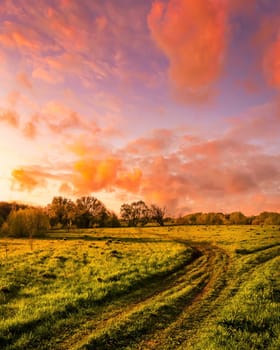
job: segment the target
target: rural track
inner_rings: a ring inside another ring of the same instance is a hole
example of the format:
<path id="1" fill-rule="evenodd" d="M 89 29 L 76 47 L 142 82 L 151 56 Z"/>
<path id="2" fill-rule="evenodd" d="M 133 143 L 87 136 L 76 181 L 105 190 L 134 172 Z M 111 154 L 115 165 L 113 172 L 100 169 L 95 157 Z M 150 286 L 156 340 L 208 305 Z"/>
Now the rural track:
<path id="1" fill-rule="evenodd" d="M 159 251 L 158 242 L 171 243 L 171 250 L 175 243 L 181 245 L 179 258 L 175 264 L 165 265 L 170 267 L 153 274 L 148 274 L 140 279 L 136 278 L 134 283 L 97 301 L 93 295 L 74 304 L 69 302 L 65 308 L 32 320 L 13 325 L 0 339 L 0 343 L 8 349 L 21 350 L 37 349 L 44 350 L 87 350 L 91 349 L 162 350 L 191 350 L 203 348 L 206 342 L 214 340 L 212 330 L 228 328 L 227 313 L 234 306 L 234 317 L 240 315 L 238 301 L 244 299 L 243 294 L 254 285 L 252 281 L 266 270 L 267 266 L 276 262 L 280 255 L 280 244 L 278 240 L 271 241 L 269 235 L 264 235 L 261 242 L 254 235 L 252 240 L 242 240 L 240 245 L 235 244 L 235 237 L 231 240 L 220 240 L 220 235 L 216 235 L 216 241 L 201 241 L 206 236 L 200 235 L 193 241 L 179 231 L 161 233 L 154 231 L 147 233 L 140 230 L 132 233 L 132 240 L 128 239 L 125 248 L 130 252 L 129 242 L 141 242 L 151 257 Z M 50 264 L 57 256 L 57 251 L 52 247 L 49 253 L 42 249 L 36 256 L 36 261 Z M 38 337 L 32 338 L 19 347 L 18 345 L 32 328 L 36 334 L 38 328 Z M 50 334 L 39 332 L 50 326 Z M 275 298 L 273 289 L 269 290 L 269 298 Z M 52 320 L 59 320 L 52 329 Z M 264 283 L 270 283 L 268 276 Z M 21 277 L 21 269 L 16 274 Z"/>
<path id="2" fill-rule="evenodd" d="M 253 259 L 244 264 L 240 270 L 236 271 L 236 266 L 227 252 L 219 247 L 212 245 L 189 242 L 187 243 L 194 249 L 198 249 L 202 255 L 207 257 L 206 269 L 211 270 L 208 281 L 204 288 L 196 295 L 192 302 L 186 305 L 184 310 L 176 320 L 168 327 L 148 337 L 137 346 L 130 348 L 140 350 L 155 350 L 153 349 L 168 350 L 176 349 L 180 350 L 193 349 L 200 341 L 199 337 L 202 327 L 206 329 L 210 326 L 215 324 L 216 320 L 219 316 L 222 308 L 238 291 L 241 285 L 249 281 L 256 268 L 260 268 L 264 264 L 278 256 L 280 252 L 280 244 L 276 244 L 263 247 L 249 253 Z M 255 252 L 257 254 L 256 261 L 254 257 Z M 239 278 L 235 273 L 240 273 Z"/>
<path id="3" fill-rule="evenodd" d="M 87 319 L 84 323 L 83 332 L 78 331 L 66 338 L 64 342 L 58 344 L 57 349 L 122 349 L 176 349 L 182 344 L 188 342 L 190 346 L 196 340 L 196 332 L 202 323 L 208 322 L 213 312 L 222 302 L 222 295 L 227 283 L 230 258 L 224 250 L 208 243 L 194 242 L 163 235 L 161 238 L 172 240 L 192 248 L 194 252 L 193 258 L 178 270 L 156 283 L 152 283 L 141 291 L 132 291 L 130 301 L 120 299 L 118 308 L 112 311 L 107 312 L 105 307 L 101 322 L 96 319 Z M 158 327 L 146 328 L 144 323 L 138 334 L 129 334 L 129 325 L 138 314 L 140 308 L 143 312 L 156 302 L 162 302 L 175 293 L 181 293 L 179 298 L 175 302 L 175 309 L 168 316 L 160 308 L 158 312 L 147 317 L 147 322 L 158 323 Z M 115 320 L 121 317 L 124 321 L 120 329 L 114 332 L 115 336 L 111 340 L 109 334 L 105 341 L 97 337 L 94 341 L 88 342 L 88 338 L 100 330 L 114 328 Z M 194 289 L 185 292 L 186 287 L 192 285 Z"/>
<path id="4" fill-rule="evenodd" d="M 223 307 L 238 291 L 242 284 L 248 282 L 254 270 L 280 254 L 280 244 L 274 244 L 253 250 L 248 254 L 241 255 L 241 259 L 245 259 L 236 271 L 236 264 L 235 255 L 227 252 L 219 246 L 205 242 L 199 242 L 171 237 L 174 242 L 183 244 L 194 249 L 192 258 L 176 269 L 169 273 L 130 290 L 127 294 L 120 295 L 92 309 L 85 309 L 84 316 L 74 326 L 62 328 L 60 338 L 42 347 L 42 342 L 37 349 L 68 350 L 103 349 L 150 350 L 154 349 L 167 350 L 175 349 L 179 350 L 194 349 L 200 341 L 202 331 L 215 324 Z M 135 333 L 130 330 L 132 324 L 140 320 L 140 326 Z M 151 307 L 157 303 L 163 303 L 163 307 L 151 312 Z M 161 236 L 170 242 L 171 236 Z M 168 302 L 170 298 L 175 300 L 171 306 Z M 238 278 L 236 272 L 240 274 Z"/>
<path id="5" fill-rule="evenodd" d="M 256 268 L 260 269 L 262 265 L 279 256 L 280 250 L 280 244 L 276 244 L 263 247 L 249 253 L 252 257 L 251 261 L 244 264 L 244 266 L 239 270 L 240 276 L 236 278 L 236 271 L 229 255 L 222 249 L 216 246 L 210 245 L 209 246 L 196 243 L 193 245 L 189 242 L 190 246 L 200 251 L 203 256 L 207 256 L 207 261 L 206 268 L 212 270 L 208 282 L 205 286 L 196 296 L 190 304 L 186 305 L 185 309 L 175 321 L 168 327 L 159 332 L 153 334 L 135 347 L 131 347 L 131 349 L 144 350 L 160 349 L 169 350 L 176 349 L 180 350 L 193 349 L 200 339 L 197 334 L 200 333 L 201 329 L 215 323 L 215 321 L 219 316 L 221 309 L 237 292 L 242 284 L 248 282 Z M 222 263 L 216 264 L 217 258 L 222 259 Z M 253 254 L 259 254 L 254 260 Z"/>
<path id="6" fill-rule="evenodd" d="M 194 249 L 200 253 L 202 257 L 206 258 L 203 266 L 204 270 L 208 275 L 207 281 L 201 290 L 198 290 L 194 298 L 187 303 L 180 314 L 169 326 L 164 329 L 152 334 L 139 344 L 135 349 L 177 349 L 184 343 L 184 349 L 190 349 L 197 341 L 196 334 L 199 328 L 208 323 L 213 315 L 221 305 L 227 294 L 226 289 L 228 278 L 228 272 L 230 264 L 230 257 L 224 250 L 215 246 L 205 243 L 203 244 L 180 240 L 175 241 L 188 243 Z"/>
<path id="7" fill-rule="evenodd" d="M 198 332 L 214 323 L 225 304 L 238 290 L 241 284 L 250 278 L 251 273 L 255 267 L 254 263 L 246 265 L 246 270 L 242 271 L 240 278 L 232 282 L 236 272 L 232 263 L 231 256 L 223 249 L 215 245 L 205 242 L 196 242 L 168 236 L 154 235 L 162 238 L 183 244 L 193 249 L 193 258 L 177 270 L 156 281 L 152 281 L 145 286 L 140 286 L 124 297 L 120 296 L 112 301 L 118 305 L 108 309 L 108 303 L 101 310 L 101 316 L 96 318 L 89 317 L 81 321 L 79 329 L 73 329 L 66 333 L 62 342 L 51 348 L 55 350 L 73 349 L 77 350 L 88 349 L 101 350 L 112 349 L 151 350 L 192 349 L 199 341 Z M 262 261 L 258 261 L 257 267 L 274 257 L 280 247 L 266 247 L 276 253 L 266 255 L 266 249 L 262 252 L 263 256 Z M 173 305 L 168 305 L 153 312 L 149 311 L 155 303 L 163 303 L 174 297 Z M 133 322 L 139 321 L 140 317 L 140 325 L 137 333 L 130 331 L 130 327 Z M 116 321 L 120 323 L 115 327 Z"/>
<path id="8" fill-rule="evenodd" d="M 178 280 L 182 279 L 186 272 L 200 266 L 201 264 L 199 253 L 195 249 L 193 256 L 190 261 L 163 278 L 160 278 L 159 281 L 154 282 L 152 281 L 145 286 L 140 287 L 134 290 L 129 293 L 130 299 L 129 303 L 127 300 L 128 294 L 125 297 L 121 296 L 113 300 L 118 302 L 118 307 L 112 310 L 107 311 L 108 304 L 104 304 L 102 318 L 97 320 L 89 318 L 82 321 L 85 326 L 86 324 L 88 329 L 84 330 L 83 337 L 85 338 L 92 332 L 96 331 L 101 327 L 104 328 L 113 323 L 115 319 L 122 315 L 131 313 L 141 305 L 150 302 L 162 293 L 166 292 L 171 288 L 178 285 Z M 82 344 L 84 339 L 81 339 L 81 332 L 75 333 L 71 336 L 66 338 L 64 342 L 59 344 L 57 348 L 53 348 L 59 350 L 72 348 L 79 349 L 80 347 L 76 343 Z M 100 326 L 100 320 L 102 325 Z"/>

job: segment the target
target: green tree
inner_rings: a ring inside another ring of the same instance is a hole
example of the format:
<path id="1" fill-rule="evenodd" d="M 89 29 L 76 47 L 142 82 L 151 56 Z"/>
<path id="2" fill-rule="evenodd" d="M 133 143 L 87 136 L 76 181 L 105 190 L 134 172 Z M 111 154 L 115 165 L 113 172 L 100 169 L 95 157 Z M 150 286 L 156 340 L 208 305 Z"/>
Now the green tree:
<path id="1" fill-rule="evenodd" d="M 49 227 L 49 221 L 48 217 L 45 212 L 41 209 L 35 208 L 29 208 L 25 209 L 21 209 L 17 211 L 12 211 L 9 216 L 7 222 L 7 230 L 9 235 L 15 237 L 27 237 L 31 238 L 36 236 L 40 236 L 46 233 Z"/>
<path id="2" fill-rule="evenodd" d="M 70 199 L 59 196 L 53 198 L 52 202 L 47 206 L 47 210 L 50 220 L 51 226 L 53 227 L 59 225 L 60 225 L 65 228 L 70 228 L 72 224 L 72 223 L 75 219 L 77 210 L 76 209 L 75 203 L 71 200 Z"/>
<path id="3" fill-rule="evenodd" d="M 5 221 L 3 217 L 1 215 L 0 218 L 0 230 Z"/>
<path id="4" fill-rule="evenodd" d="M 218 213 L 210 212 L 211 213 L 203 214 L 201 215 L 205 215 L 203 224 L 210 225 L 220 225 L 224 223 L 224 217 L 222 213 Z"/>
<path id="5" fill-rule="evenodd" d="M 109 213 L 105 206 L 101 201 L 96 198 L 92 196 L 85 196 L 80 198 L 76 202 L 76 206 L 77 210 L 76 221 L 77 226 L 83 228 L 87 228 L 95 226 L 106 226 L 106 221 L 109 215 Z"/>
<path id="6" fill-rule="evenodd" d="M 235 224 L 240 225 L 248 224 L 247 223 L 247 218 L 243 213 L 239 212 L 232 212 L 229 217 L 229 223 L 235 225 Z"/>
<path id="7" fill-rule="evenodd" d="M 112 212 L 108 212 L 108 217 L 107 215 L 106 219 L 103 224 L 104 227 L 121 227 L 120 222 L 116 214 Z"/>
<path id="8" fill-rule="evenodd" d="M 258 224 L 275 225 L 280 225 L 280 214 L 275 212 L 263 212 L 254 218 L 253 223 L 254 224 Z"/>
<path id="9" fill-rule="evenodd" d="M 144 201 L 138 201 L 130 204 L 126 204 L 126 203 L 121 206 L 120 213 L 121 219 L 126 222 L 128 226 L 132 226 L 134 227 L 139 225 L 143 226 L 147 224 L 150 218 L 150 210 Z"/>
<path id="10" fill-rule="evenodd" d="M 0 202 L 0 217 L 2 217 L 3 221 L 6 221 L 11 211 L 14 210 L 24 209 L 28 208 L 28 205 L 16 203 L 17 202 Z"/>

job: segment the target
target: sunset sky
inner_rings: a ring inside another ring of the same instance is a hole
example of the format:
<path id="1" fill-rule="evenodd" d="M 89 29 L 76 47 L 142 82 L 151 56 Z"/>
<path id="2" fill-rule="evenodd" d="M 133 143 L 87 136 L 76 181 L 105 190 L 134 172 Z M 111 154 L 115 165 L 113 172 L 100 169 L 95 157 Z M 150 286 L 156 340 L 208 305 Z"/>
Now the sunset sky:
<path id="1" fill-rule="evenodd" d="M 246 214 L 256 214 L 262 211 L 280 211 L 280 0 L 169 0 L 164 1 L 134 0 L 0 0 L 0 201 L 17 201 L 45 205 L 57 194 L 74 199 L 83 195 L 92 195 L 103 201 L 107 207 L 118 212 L 122 203 L 143 199 L 148 204 L 155 203 L 167 207 L 170 214 L 183 214 L 199 211 L 242 211 Z"/>

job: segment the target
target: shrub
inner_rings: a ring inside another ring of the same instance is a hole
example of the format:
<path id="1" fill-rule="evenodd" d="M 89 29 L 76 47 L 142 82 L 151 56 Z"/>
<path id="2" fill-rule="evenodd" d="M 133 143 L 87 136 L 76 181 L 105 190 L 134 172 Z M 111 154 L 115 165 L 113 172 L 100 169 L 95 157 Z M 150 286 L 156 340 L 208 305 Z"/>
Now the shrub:
<path id="1" fill-rule="evenodd" d="M 27 209 L 21 209 L 17 211 L 12 211 L 9 216 L 7 221 L 8 225 L 8 235 L 15 237 L 29 237 L 40 236 L 47 232 L 49 225 L 49 220 L 46 214 L 41 209 L 33 208 L 29 208 Z"/>

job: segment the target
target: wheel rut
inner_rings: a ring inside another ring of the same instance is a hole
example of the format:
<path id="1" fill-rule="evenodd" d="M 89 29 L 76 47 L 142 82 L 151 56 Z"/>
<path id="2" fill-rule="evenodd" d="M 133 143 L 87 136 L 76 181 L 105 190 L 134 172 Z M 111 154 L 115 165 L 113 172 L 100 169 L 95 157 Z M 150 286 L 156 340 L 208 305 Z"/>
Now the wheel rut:
<path id="1" fill-rule="evenodd" d="M 83 343 L 83 339 L 88 337 L 91 333 L 110 326 L 121 316 L 132 314 L 139 306 L 151 303 L 160 295 L 169 291 L 173 288 L 178 288 L 182 283 L 187 272 L 193 269 L 199 269 L 203 262 L 200 258 L 200 252 L 194 250 L 191 259 L 165 277 L 152 281 L 141 287 L 129 292 L 129 294 L 115 298 L 113 302 L 117 302 L 117 306 L 112 311 L 110 308 L 109 303 L 104 304 L 99 310 L 100 317 L 89 316 L 88 318 L 83 319 L 79 326 L 79 329 L 72 330 L 68 330 L 64 336 L 63 341 L 58 343 L 56 347 L 54 344 L 53 350 L 58 349 L 60 350 L 72 348 L 79 348 L 78 344 Z M 182 281 L 179 284 L 178 281 Z"/>
<path id="2" fill-rule="evenodd" d="M 207 257 L 204 266 L 205 271 L 208 275 L 207 281 L 202 289 L 198 291 L 194 298 L 190 303 L 186 304 L 183 311 L 169 326 L 162 330 L 154 333 L 147 337 L 132 349 L 175 349 L 184 344 L 184 349 L 190 348 L 196 341 L 196 334 L 198 329 L 202 326 L 210 322 L 211 317 L 213 317 L 212 313 L 217 310 L 226 296 L 226 290 L 228 276 L 227 274 L 230 264 L 230 259 L 227 253 L 223 250 L 215 246 L 203 244 L 197 244 L 192 247 L 200 252 L 202 256 Z"/>
<path id="3" fill-rule="evenodd" d="M 219 303 L 219 299 L 227 283 L 227 273 L 230 262 L 229 255 L 222 249 L 207 243 L 198 243 L 182 240 L 176 240 L 173 237 L 173 241 L 189 246 L 194 250 L 193 259 L 178 271 L 172 274 L 159 284 L 151 285 L 148 292 L 143 290 L 142 295 L 134 298 L 126 305 L 120 304 L 120 308 L 112 313 L 105 313 L 101 325 L 89 320 L 84 334 L 79 333 L 67 339 L 59 348 L 64 349 L 70 348 L 81 349 L 174 349 L 186 342 L 192 342 L 195 338 L 196 330 L 209 316 Z M 137 333 L 130 331 L 130 324 L 138 321 L 140 325 Z M 115 328 L 115 322 L 120 316 L 124 321 Z M 155 304 L 163 305 L 153 310 Z M 142 322 L 138 320 L 143 317 Z M 107 334 L 106 329 L 110 330 Z M 169 239 L 172 237 L 164 237 Z"/>

